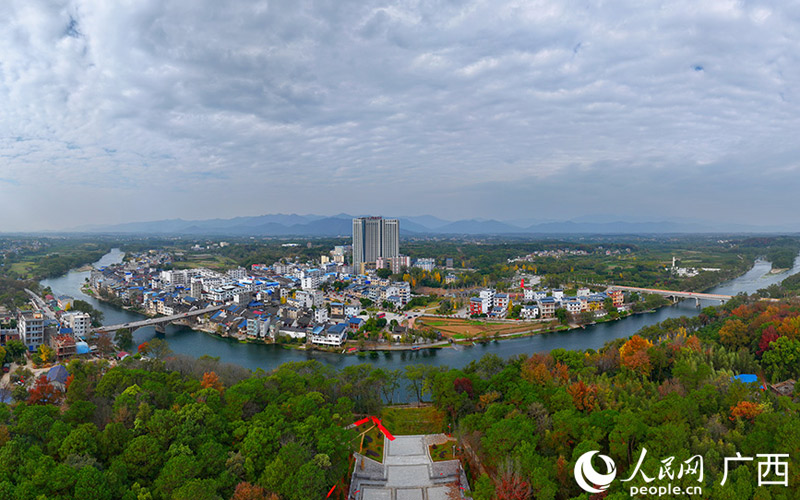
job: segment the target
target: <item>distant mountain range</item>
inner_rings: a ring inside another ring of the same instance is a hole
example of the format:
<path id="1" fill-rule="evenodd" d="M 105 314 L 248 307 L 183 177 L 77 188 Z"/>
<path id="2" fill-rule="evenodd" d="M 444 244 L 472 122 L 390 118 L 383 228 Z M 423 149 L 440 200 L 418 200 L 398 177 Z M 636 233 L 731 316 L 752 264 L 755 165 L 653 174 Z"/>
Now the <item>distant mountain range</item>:
<path id="1" fill-rule="evenodd" d="M 599 216 L 583 217 L 565 221 L 539 221 L 531 219 L 519 219 L 512 221 L 501 221 L 490 219 L 469 219 L 450 221 L 428 215 L 399 217 L 401 234 L 406 236 L 445 235 L 507 235 L 582 234 L 653 234 L 676 233 L 756 233 L 793 232 L 797 230 L 775 226 L 753 226 L 734 224 L 716 224 L 702 221 L 678 220 L 649 221 L 643 218 L 611 216 Z M 332 216 L 285 214 L 275 214 L 225 219 L 191 220 L 175 219 L 107 225 L 82 226 L 74 228 L 73 232 L 163 235 L 268 236 L 349 236 L 352 231 L 352 215 L 343 213 Z"/>

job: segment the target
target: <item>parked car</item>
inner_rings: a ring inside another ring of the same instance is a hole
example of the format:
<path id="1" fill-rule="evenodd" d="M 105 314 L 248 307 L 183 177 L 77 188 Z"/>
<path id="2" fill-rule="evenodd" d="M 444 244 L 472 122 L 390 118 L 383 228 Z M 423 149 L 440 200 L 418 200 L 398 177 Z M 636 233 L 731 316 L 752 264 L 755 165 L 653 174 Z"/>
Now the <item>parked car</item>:
<path id="1" fill-rule="evenodd" d="M 3 363 L 2 368 L 3 373 L 7 373 L 10 371 L 11 365 L 10 363 L 6 362 L 7 363 Z"/>

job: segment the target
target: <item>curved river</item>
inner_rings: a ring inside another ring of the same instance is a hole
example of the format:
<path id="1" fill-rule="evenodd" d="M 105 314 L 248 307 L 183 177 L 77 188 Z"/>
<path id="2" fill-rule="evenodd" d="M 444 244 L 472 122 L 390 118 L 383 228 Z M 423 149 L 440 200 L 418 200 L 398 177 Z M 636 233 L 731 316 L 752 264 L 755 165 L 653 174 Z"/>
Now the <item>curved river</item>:
<path id="1" fill-rule="evenodd" d="M 365 357 L 301 351 L 273 345 L 239 343 L 234 340 L 221 338 L 179 326 L 167 325 L 165 337 L 174 352 L 198 357 L 204 355 L 219 357 L 221 361 L 240 365 L 252 369 L 261 368 L 268 371 L 286 362 L 315 359 L 338 368 L 366 362 L 389 369 L 401 368 L 408 363 L 422 363 L 459 368 L 489 353 L 504 357 L 548 351 L 558 348 L 581 350 L 586 349 L 598 349 L 611 340 L 632 335 L 643 327 L 657 323 L 669 318 L 699 314 L 694 300 L 688 300 L 669 307 L 664 307 L 653 313 L 634 315 L 618 321 L 589 326 L 583 329 L 487 343 L 456 349 L 452 348 L 378 353 L 371 353 Z M 86 301 L 104 313 L 104 324 L 117 324 L 139 320 L 142 316 L 107 304 L 83 293 L 80 288 L 91 273 L 72 271 L 63 276 L 41 281 L 42 286 L 49 286 L 56 295 L 69 295 Z M 735 295 L 740 292 L 752 293 L 773 283 L 778 283 L 790 275 L 800 272 L 800 256 L 791 270 L 777 274 L 770 274 L 771 264 L 765 261 L 757 261 L 752 269 L 745 274 L 712 289 L 710 293 Z M 121 262 L 124 253 L 115 248 L 94 264 L 99 267 Z M 133 335 L 137 344 L 152 338 L 157 334 L 152 327 L 137 329 Z M 701 304 L 716 305 L 716 301 Z"/>

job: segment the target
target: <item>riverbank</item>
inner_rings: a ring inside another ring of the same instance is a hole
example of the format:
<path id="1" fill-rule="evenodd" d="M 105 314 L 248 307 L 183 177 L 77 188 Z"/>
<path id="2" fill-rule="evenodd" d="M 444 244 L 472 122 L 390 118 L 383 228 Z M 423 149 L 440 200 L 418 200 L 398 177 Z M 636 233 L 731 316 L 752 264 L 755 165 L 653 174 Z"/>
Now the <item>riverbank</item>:
<path id="1" fill-rule="evenodd" d="M 458 347 L 503 340 L 503 341 L 556 333 L 562 333 L 574 330 L 583 330 L 590 326 L 619 321 L 640 314 L 655 313 L 655 309 L 645 311 L 621 313 L 619 317 L 603 319 L 585 324 L 553 325 L 553 320 L 549 320 L 549 327 L 531 329 L 506 333 L 481 336 L 450 337 L 437 342 L 408 344 L 400 343 L 385 343 L 357 340 L 348 340 L 342 346 L 329 348 L 321 347 L 307 343 L 279 342 L 266 341 L 244 335 L 229 335 L 220 333 L 216 325 L 199 323 L 188 319 L 178 319 L 170 322 L 196 332 L 203 333 L 216 338 L 233 340 L 239 343 L 257 345 L 279 346 L 284 349 L 308 352 L 328 353 L 338 355 L 354 355 L 360 352 L 387 352 L 453 349 Z M 152 318 L 161 316 L 140 308 L 121 304 L 105 297 L 97 290 L 85 284 L 81 290 L 99 301 L 130 313 Z M 542 325 L 545 320 L 531 321 L 520 321 L 504 320 L 510 325 L 519 325 L 519 328 L 525 328 L 525 323 Z"/>
<path id="2" fill-rule="evenodd" d="M 452 349 L 438 348 L 395 351 L 371 351 L 358 356 L 341 356 L 342 347 L 335 353 L 322 351 L 288 348 L 282 345 L 240 342 L 215 335 L 200 335 L 195 331 L 179 325 L 166 325 L 166 335 L 155 332 L 152 326 L 137 329 L 133 334 L 135 346 L 158 336 L 167 341 L 173 352 L 197 358 L 208 355 L 219 358 L 221 362 L 231 363 L 254 370 L 261 369 L 269 371 L 285 363 L 315 361 L 339 369 L 367 362 L 388 370 L 403 369 L 409 364 L 420 364 L 461 368 L 490 354 L 505 358 L 518 355 L 548 352 L 554 349 L 578 350 L 599 349 L 614 339 L 629 337 L 643 328 L 674 318 L 695 316 L 700 313 L 693 300 L 681 302 L 648 314 L 638 314 L 626 317 L 623 321 L 614 321 L 587 326 L 583 329 L 546 333 L 494 342 L 458 345 Z M 89 276 L 88 272 L 71 271 L 65 275 L 41 281 L 41 287 L 51 287 L 54 295 L 69 295 L 87 302 L 103 313 L 108 324 L 120 324 L 142 320 L 143 316 L 113 306 L 81 291 Z M 783 275 L 768 275 L 771 266 L 768 262 L 759 261 L 744 275 L 720 285 L 709 292 L 718 294 L 735 295 L 741 292 L 751 293 L 783 280 L 791 274 L 800 273 L 800 258 L 792 270 Z M 99 268 L 121 262 L 124 253 L 115 248 L 94 266 Z M 702 306 L 719 304 L 704 300 Z"/>

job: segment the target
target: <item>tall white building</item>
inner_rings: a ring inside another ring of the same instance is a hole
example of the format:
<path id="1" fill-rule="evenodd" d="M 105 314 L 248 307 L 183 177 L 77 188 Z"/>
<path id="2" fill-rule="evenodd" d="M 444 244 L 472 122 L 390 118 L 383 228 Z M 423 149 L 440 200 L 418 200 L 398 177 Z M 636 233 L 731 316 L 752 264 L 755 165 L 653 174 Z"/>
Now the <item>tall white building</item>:
<path id="1" fill-rule="evenodd" d="M 385 219 L 381 217 L 353 218 L 353 265 L 357 269 L 364 263 L 375 263 L 379 257 L 392 258 L 399 256 L 399 219 Z"/>
<path id="2" fill-rule="evenodd" d="M 19 313 L 17 326 L 20 337 L 23 343 L 27 346 L 30 351 L 35 351 L 44 341 L 44 317 L 42 313 L 38 311 L 23 311 Z"/>

